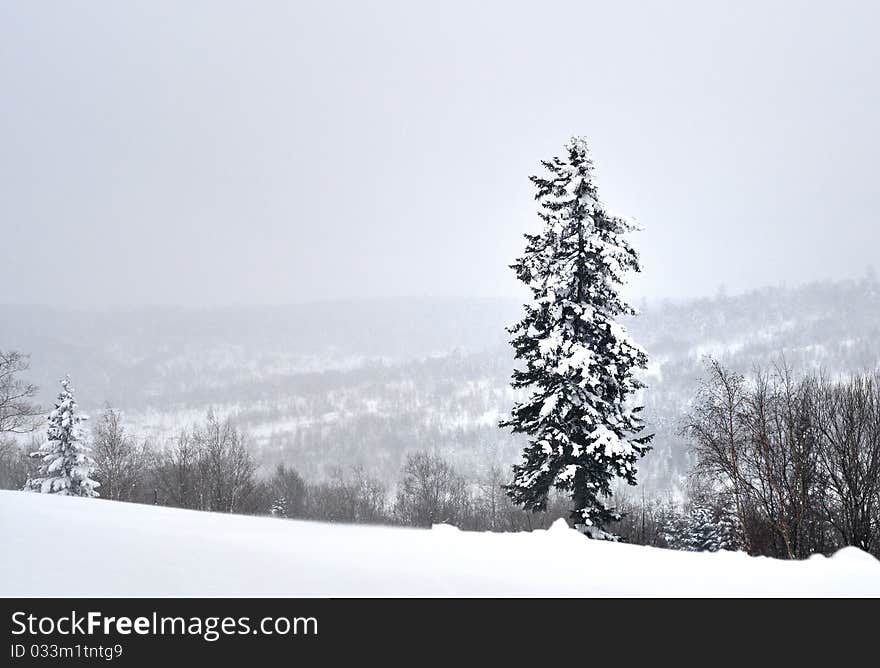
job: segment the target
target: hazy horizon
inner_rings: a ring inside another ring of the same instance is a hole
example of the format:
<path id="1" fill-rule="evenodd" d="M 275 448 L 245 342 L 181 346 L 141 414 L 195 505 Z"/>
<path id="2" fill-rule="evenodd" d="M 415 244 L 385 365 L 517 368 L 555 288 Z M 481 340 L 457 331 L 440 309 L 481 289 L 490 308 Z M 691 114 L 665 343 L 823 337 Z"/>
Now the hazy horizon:
<path id="1" fill-rule="evenodd" d="M 274 302 L 184 303 L 161 302 L 139 303 L 67 304 L 31 301 L 0 301 L 0 305 L 19 308 L 56 309 L 67 309 L 86 312 L 160 310 L 205 311 L 281 309 L 336 304 L 353 304 L 394 302 L 467 301 L 509 302 L 518 304 L 524 301 L 524 294 L 494 295 L 439 294 L 383 295 L 352 297 L 342 296 Z M 630 301 L 639 308 L 658 308 L 668 304 L 679 306 L 707 299 L 711 300 L 722 296 L 733 299 L 752 296 L 757 293 L 790 290 L 801 290 L 818 285 L 840 285 L 848 282 L 865 280 L 870 274 L 877 281 L 876 271 L 873 265 L 869 265 L 864 269 L 849 276 L 834 278 L 824 278 L 792 282 L 782 281 L 772 284 L 750 286 L 739 290 L 729 290 L 726 284 L 720 284 L 702 294 L 671 296 L 634 295 Z"/>
<path id="2" fill-rule="evenodd" d="M 645 268 L 629 291 L 635 300 L 683 299 L 771 286 L 863 276 L 880 238 L 872 158 L 880 149 L 880 84 L 874 72 L 880 49 L 873 35 L 880 9 L 860 3 L 738 3 L 734 8 L 686 1 L 657 5 L 550 3 L 540 8 L 518 2 L 417 7 L 404 3 L 310 5 L 102 1 L 74 7 L 56 3 L 7 3 L 0 7 L 0 146 L 0 214 L 8 253 L 0 268 L 0 303 L 94 306 L 238 306 L 395 297 L 521 297 L 522 291 L 508 266 L 522 250 L 522 235 L 537 225 L 529 175 L 576 133 L 590 140 L 602 198 L 611 209 L 635 218 L 645 230 L 633 236 Z"/>

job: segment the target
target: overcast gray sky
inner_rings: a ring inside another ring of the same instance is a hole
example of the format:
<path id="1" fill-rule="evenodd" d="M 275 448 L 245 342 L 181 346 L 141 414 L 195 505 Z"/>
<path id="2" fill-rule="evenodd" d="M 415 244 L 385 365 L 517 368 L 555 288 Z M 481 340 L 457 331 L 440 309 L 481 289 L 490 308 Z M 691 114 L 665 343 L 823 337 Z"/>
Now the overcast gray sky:
<path id="1" fill-rule="evenodd" d="M 769 284 L 861 275 L 877 256 L 880 89 L 877 3 L 739 2 L 264 2 L 38 2 L 11 0 L 0 3 L 0 222 L 4 246 L 0 274 L 0 301 L 88 305 L 273 303 L 341 297 L 416 295 L 520 295 L 509 264 L 522 248 L 521 234 L 535 224 L 529 173 L 574 133 L 591 139 L 602 197 L 612 209 L 635 217 L 646 230 L 635 237 L 646 267 L 633 291 L 652 298 L 711 294 L 723 283 L 730 292 Z"/>

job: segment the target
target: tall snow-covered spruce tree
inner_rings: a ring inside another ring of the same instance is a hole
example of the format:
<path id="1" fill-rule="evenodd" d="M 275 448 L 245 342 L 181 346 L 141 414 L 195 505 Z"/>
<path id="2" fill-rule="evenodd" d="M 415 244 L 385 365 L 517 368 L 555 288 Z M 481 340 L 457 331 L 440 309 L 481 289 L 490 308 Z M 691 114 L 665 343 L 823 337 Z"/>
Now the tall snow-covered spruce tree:
<path id="1" fill-rule="evenodd" d="M 97 497 L 99 483 L 91 479 L 96 466 L 89 454 L 89 449 L 86 445 L 80 424 L 87 418 L 79 413 L 70 384 L 69 376 L 61 381 L 62 388 L 53 411 L 48 416 L 47 442 L 31 456 L 41 458 L 42 463 L 39 469 L 39 477 L 28 481 L 25 488 L 33 491 L 70 496 Z"/>
<path id="2" fill-rule="evenodd" d="M 629 271 L 640 271 L 638 255 L 625 238 L 636 227 L 624 219 L 609 213 L 600 202 L 593 179 L 593 165 L 585 139 L 573 138 L 567 143 L 564 157 L 541 162 L 547 172 L 532 178 L 543 224 L 540 234 L 526 234 L 526 250 L 512 267 L 533 294 L 521 321 L 508 329 L 519 364 L 512 375 L 512 387 L 527 390 L 527 399 L 513 407 L 512 414 L 499 424 L 530 437 L 520 464 L 514 466 L 514 478 L 506 489 L 513 501 L 532 511 L 544 510 L 552 487 L 570 493 L 573 504 L 571 519 L 576 528 L 592 538 L 615 539 L 605 528 L 621 516 L 607 503 L 615 476 L 636 485 L 636 463 L 650 448 L 651 435 L 642 435 L 641 407 L 633 405 L 635 392 L 644 387 L 634 373 L 647 365 L 647 354 L 633 342 L 616 318 L 637 313 L 618 293 Z"/>

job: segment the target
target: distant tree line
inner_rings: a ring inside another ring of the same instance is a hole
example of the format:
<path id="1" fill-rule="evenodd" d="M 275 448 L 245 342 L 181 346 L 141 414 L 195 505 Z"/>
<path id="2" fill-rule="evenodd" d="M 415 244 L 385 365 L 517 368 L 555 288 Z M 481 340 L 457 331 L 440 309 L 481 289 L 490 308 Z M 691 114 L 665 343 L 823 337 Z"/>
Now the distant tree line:
<path id="1" fill-rule="evenodd" d="M 377 523 L 425 527 L 446 522 L 464 529 L 507 531 L 546 527 L 566 512 L 555 499 L 546 512 L 535 514 L 516 508 L 503 493 L 504 471 L 498 466 L 489 467 L 485 474 L 465 476 L 440 455 L 419 451 L 407 456 L 396 485 L 391 489 L 360 466 L 336 467 L 326 479 L 308 482 L 293 468 L 280 464 L 269 474 L 260 475 L 243 431 L 230 419 L 222 419 L 209 410 L 203 423 L 181 430 L 167 447 L 157 448 L 129 433 L 120 412 L 108 405 L 93 423 L 88 444 L 94 464 L 93 478 L 100 483 L 99 498 L 207 511 L 279 516 L 287 518 L 352 523 Z M 15 352 L 0 355 L 0 488 L 22 490 L 35 476 L 41 459 L 33 456 L 42 442 L 35 430 L 44 411 L 33 402 L 37 388 L 20 380 L 18 374 L 28 370 L 27 357 Z M 32 442 L 24 447 L 18 439 L 30 433 Z"/>
<path id="2" fill-rule="evenodd" d="M 152 504 L 189 509 L 347 523 L 367 523 L 425 527 L 445 522 L 469 530 L 511 531 L 544 528 L 566 512 L 561 503 L 553 503 L 547 512 L 535 514 L 516 508 L 503 493 L 504 476 L 501 467 L 490 468 L 485 476 L 465 476 L 441 456 L 426 452 L 414 452 L 405 459 L 398 482 L 393 490 L 359 466 L 335 468 L 325 480 L 307 481 L 293 468 L 280 464 L 268 476 L 259 474 L 246 444 L 245 435 L 228 419 L 222 420 L 210 412 L 203 423 L 181 431 L 170 446 L 160 451 L 128 434 L 119 412 L 108 406 L 98 419 L 92 433 L 91 452 L 96 464 L 95 475 L 102 499 Z M 0 487 L 20 490 L 36 468 L 26 449 L 9 443 L 0 453 Z"/>
<path id="3" fill-rule="evenodd" d="M 626 542 L 695 551 L 733 549 L 782 558 L 803 558 L 816 553 L 828 554 L 851 544 L 880 557 L 880 375 L 871 372 L 834 380 L 815 373 L 797 376 L 783 364 L 745 376 L 712 361 L 680 432 L 692 445 L 696 461 L 685 500 L 620 497 L 617 506 L 623 517 L 613 529 Z M 108 406 L 92 423 L 90 443 L 101 498 L 184 508 L 346 523 L 377 523 L 424 527 L 446 522 L 467 530 L 512 531 L 545 528 L 568 512 L 563 498 L 551 497 L 546 512 L 532 513 L 514 507 L 502 489 L 509 480 L 507 467 L 487 466 L 484 470 L 463 472 L 434 452 L 409 453 L 393 485 L 386 485 L 361 466 L 339 467 L 321 480 L 309 480 L 286 464 L 261 473 L 255 463 L 244 433 L 233 421 L 208 413 L 203 423 L 181 430 L 167 447 L 157 448 L 127 431 L 121 412 Z M 43 411 L 32 402 L 37 389 L 17 378 L 28 367 L 25 355 L 0 354 L 0 489 L 22 489 L 39 465 L 30 455 L 41 443 L 34 428 Z"/>

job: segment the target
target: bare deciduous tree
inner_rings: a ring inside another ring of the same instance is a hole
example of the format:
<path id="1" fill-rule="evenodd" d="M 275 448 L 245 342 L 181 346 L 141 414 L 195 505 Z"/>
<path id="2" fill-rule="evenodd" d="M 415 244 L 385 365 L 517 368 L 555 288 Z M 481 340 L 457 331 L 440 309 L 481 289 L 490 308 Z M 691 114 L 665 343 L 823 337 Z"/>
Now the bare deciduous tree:
<path id="1" fill-rule="evenodd" d="M 817 375 L 797 379 L 783 362 L 767 374 L 759 369 L 748 380 L 713 361 L 709 364 L 710 376 L 699 394 L 684 431 L 692 439 L 697 460 L 695 474 L 713 485 L 718 495 L 733 495 L 746 549 L 750 552 L 796 559 L 851 544 L 876 554 L 880 547 L 880 374 L 856 376 L 836 383 Z"/>
<path id="2" fill-rule="evenodd" d="M 199 472 L 198 464 L 200 455 L 197 445 L 189 433 L 185 430 L 180 433 L 171 446 L 160 455 L 159 462 L 154 472 L 160 504 L 182 508 L 197 509 L 201 507 Z"/>
<path id="3" fill-rule="evenodd" d="M 197 425 L 190 431 L 182 431 L 171 448 L 162 455 L 156 470 L 156 482 L 164 504 L 180 507 L 225 512 L 252 512 L 251 497 L 258 492 L 254 463 L 248 451 L 243 433 L 237 429 L 229 419 L 222 421 L 209 411 L 205 425 Z"/>
<path id="4" fill-rule="evenodd" d="M 35 476 L 38 468 L 37 460 L 29 456 L 29 453 L 38 449 L 39 444 L 33 439 L 30 448 L 22 446 L 12 439 L 4 439 L 0 436 L 0 489 L 21 490 L 25 485 L 27 481 Z"/>
<path id="5" fill-rule="evenodd" d="M 347 471 L 341 468 L 334 468 L 328 480 L 309 486 L 308 497 L 308 514 L 311 518 L 334 522 L 368 523 L 391 522 L 387 512 L 386 491 L 382 483 L 368 475 L 364 467 L 356 466 Z"/>
<path id="6" fill-rule="evenodd" d="M 150 452 L 146 442 L 139 443 L 126 432 L 120 413 L 108 405 L 96 422 L 93 432 L 92 454 L 96 463 L 96 476 L 101 484 L 101 493 L 103 498 L 115 500 L 132 501 L 136 489 L 143 480 L 147 470 Z"/>
<path id="7" fill-rule="evenodd" d="M 210 411 L 205 427 L 195 427 L 192 435 L 201 453 L 199 468 L 202 480 L 204 509 L 228 512 L 234 512 L 248 494 L 253 491 L 255 466 L 245 445 L 244 435 L 236 428 L 229 419 L 221 421 Z"/>
<path id="8" fill-rule="evenodd" d="M 37 392 L 37 386 L 21 379 L 17 375 L 29 370 L 29 357 L 17 351 L 0 351 L 0 436 L 11 434 L 23 434 L 31 432 L 37 427 L 39 419 L 42 415 L 41 409 L 35 404 L 33 400 Z"/>
<path id="9" fill-rule="evenodd" d="M 409 456 L 404 464 L 403 475 L 396 501 L 396 513 L 405 523 L 416 526 L 429 526 L 440 523 L 458 524 L 464 514 L 469 502 L 466 482 L 453 468 L 450 464 L 438 456 L 427 453 L 417 453 Z"/>
<path id="10" fill-rule="evenodd" d="M 715 360 L 709 360 L 708 367 L 709 377 L 701 383 L 692 412 L 686 419 L 684 433 L 692 439 L 697 459 L 697 468 L 705 475 L 730 489 L 735 502 L 736 510 L 743 533 L 742 539 L 748 550 L 749 544 L 743 474 L 741 468 L 740 456 L 746 436 L 744 426 L 738 417 L 742 414 L 746 398 L 745 376 L 727 371 Z"/>
<path id="11" fill-rule="evenodd" d="M 828 493 L 824 500 L 828 520 L 839 533 L 844 544 L 853 545 L 876 554 L 880 551 L 880 374 L 852 378 L 848 383 L 838 385 L 823 381 L 815 384 L 816 406 L 814 420 L 822 466 Z"/>

